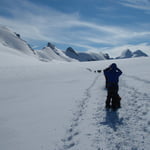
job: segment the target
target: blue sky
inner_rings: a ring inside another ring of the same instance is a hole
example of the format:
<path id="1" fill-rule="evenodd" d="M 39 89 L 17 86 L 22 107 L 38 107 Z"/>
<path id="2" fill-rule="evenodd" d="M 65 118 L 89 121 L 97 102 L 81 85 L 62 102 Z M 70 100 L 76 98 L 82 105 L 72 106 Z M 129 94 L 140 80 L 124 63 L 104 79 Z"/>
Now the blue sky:
<path id="1" fill-rule="evenodd" d="M 20 36 L 27 41 L 33 48 L 38 49 L 43 47 L 49 42 L 54 44 L 60 49 L 64 50 L 71 45 L 75 50 L 84 51 L 86 50 L 91 51 L 105 51 L 113 55 L 119 55 L 122 50 L 129 48 L 132 50 L 141 49 L 150 55 L 150 0 L 0 0 L 0 24 L 5 25 L 12 29 L 15 33 L 16 32 L 22 35 Z"/>

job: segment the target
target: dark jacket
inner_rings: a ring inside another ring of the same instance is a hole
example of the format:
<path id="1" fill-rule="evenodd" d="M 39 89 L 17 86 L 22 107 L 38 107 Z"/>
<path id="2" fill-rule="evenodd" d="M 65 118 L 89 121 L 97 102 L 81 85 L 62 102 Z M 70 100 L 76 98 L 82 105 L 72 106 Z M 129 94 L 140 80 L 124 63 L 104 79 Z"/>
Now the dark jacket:
<path id="1" fill-rule="evenodd" d="M 122 72 L 119 68 L 115 67 L 111 67 L 110 65 L 110 67 L 105 69 L 104 72 L 104 73 L 106 80 L 107 84 L 118 84 L 119 78 L 119 77 L 122 73 Z"/>

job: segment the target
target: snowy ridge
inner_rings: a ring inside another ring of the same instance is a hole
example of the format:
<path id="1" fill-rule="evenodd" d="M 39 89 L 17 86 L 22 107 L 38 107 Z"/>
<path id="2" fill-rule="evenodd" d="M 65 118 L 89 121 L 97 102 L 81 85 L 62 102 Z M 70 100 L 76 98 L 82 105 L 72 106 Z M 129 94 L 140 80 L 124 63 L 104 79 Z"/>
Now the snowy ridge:
<path id="1" fill-rule="evenodd" d="M 137 50 L 133 52 L 129 49 L 125 50 L 124 50 L 119 57 L 116 58 L 119 59 L 130 58 L 135 57 L 147 57 L 149 56 L 140 50 Z"/>
<path id="2" fill-rule="evenodd" d="M 15 51 L 21 52 L 27 55 L 33 56 L 34 55 L 34 51 L 25 41 L 21 39 L 19 34 L 16 34 L 12 32 L 7 28 L 3 26 L 0 26 L 0 42 L 2 45 L 13 49 L 13 50 L 15 54 Z"/>
<path id="3" fill-rule="evenodd" d="M 104 56 L 106 55 L 100 52 L 98 53 L 90 52 L 76 52 L 73 48 L 69 47 L 68 47 L 64 53 L 69 57 L 80 61 L 89 61 L 104 60 L 108 58 Z"/>
<path id="4" fill-rule="evenodd" d="M 53 45 L 49 43 L 48 43 L 47 47 L 45 47 L 41 50 L 37 50 L 36 53 L 39 57 L 40 60 L 45 61 L 59 60 L 60 61 L 69 61 L 67 62 L 75 61 L 74 59 L 70 58 L 64 54 L 61 50 L 58 49 Z"/>
<path id="5" fill-rule="evenodd" d="M 136 50 L 135 53 L 134 51 L 132 57 L 147 57 L 149 56 L 140 50 Z"/>

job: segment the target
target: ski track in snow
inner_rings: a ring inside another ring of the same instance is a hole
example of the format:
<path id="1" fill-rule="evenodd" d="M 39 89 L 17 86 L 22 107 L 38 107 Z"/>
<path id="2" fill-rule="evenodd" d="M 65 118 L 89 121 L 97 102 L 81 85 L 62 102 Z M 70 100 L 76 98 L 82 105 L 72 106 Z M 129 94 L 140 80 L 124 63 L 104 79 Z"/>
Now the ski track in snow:
<path id="1" fill-rule="evenodd" d="M 104 84 L 101 78 L 101 75 L 97 75 L 91 85 L 85 90 L 85 96 L 80 102 L 78 106 L 77 111 L 73 114 L 73 118 L 64 138 L 62 140 L 62 144 L 57 150 L 100 150 L 149 150 L 150 140 L 150 127 L 149 129 L 150 124 L 150 120 L 147 120 L 150 106 L 148 102 L 150 99 L 150 95 L 147 93 L 142 93 L 138 91 L 135 87 L 129 87 L 124 79 L 120 81 L 120 89 L 119 93 L 122 98 L 121 105 L 122 103 L 122 108 L 117 111 L 106 111 L 104 107 L 105 105 L 105 101 L 107 92 L 104 89 Z M 141 82 L 148 82 L 144 80 L 134 77 L 126 76 L 125 77 L 129 77 L 137 80 Z M 141 103 L 137 102 L 141 100 Z"/>

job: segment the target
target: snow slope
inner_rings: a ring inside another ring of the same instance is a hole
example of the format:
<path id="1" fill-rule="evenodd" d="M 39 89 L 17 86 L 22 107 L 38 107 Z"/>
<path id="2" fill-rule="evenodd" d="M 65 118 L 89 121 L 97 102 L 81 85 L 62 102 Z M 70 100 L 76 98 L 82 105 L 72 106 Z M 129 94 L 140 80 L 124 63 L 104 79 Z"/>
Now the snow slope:
<path id="1" fill-rule="evenodd" d="M 89 62 L 70 62 L 72 63 L 58 61 L 47 63 L 38 61 L 32 57 L 25 57 L 1 52 L 0 55 L 0 110 L 0 149 L 3 150 L 82 150 L 149 150 L 150 140 L 150 73 L 149 69 L 150 63 L 150 58 L 134 58 L 130 59 Z M 94 73 L 95 70 L 105 68 L 113 62 L 116 62 L 123 72 L 123 74 L 120 79 L 120 91 L 122 108 L 116 112 L 109 112 L 104 109 L 106 94 L 104 87 L 105 82 L 103 74 Z"/>
<path id="2" fill-rule="evenodd" d="M 34 51 L 25 41 L 21 39 L 19 34 L 16 34 L 9 30 L 7 27 L 3 26 L 0 25 L 0 42 L 2 45 L 8 47 L 6 48 L 11 48 L 13 49 L 12 53 L 14 51 L 15 54 L 17 50 L 17 52 L 23 53 L 27 55 L 33 56 L 34 55 Z"/>
<path id="3" fill-rule="evenodd" d="M 38 55 L 40 60 L 44 61 L 48 62 L 46 61 L 51 61 L 55 60 L 59 61 L 57 60 L 62 61 L 67 61 L 68 62 L 75 61 L 75 60 L 67 56 L 60 50 L 55 47 L 52 47 L 48 46 L 46 47 L 41 50 L 39 50 L 35 51 L 37 55 Z"/>

